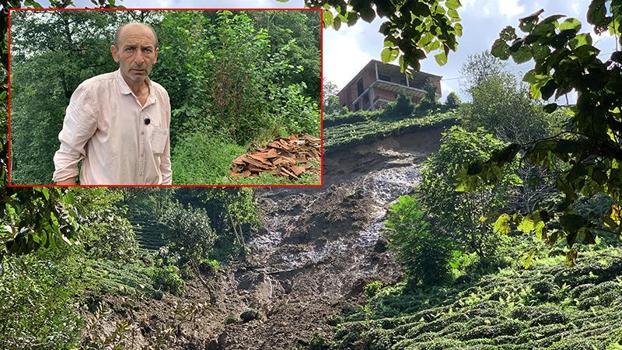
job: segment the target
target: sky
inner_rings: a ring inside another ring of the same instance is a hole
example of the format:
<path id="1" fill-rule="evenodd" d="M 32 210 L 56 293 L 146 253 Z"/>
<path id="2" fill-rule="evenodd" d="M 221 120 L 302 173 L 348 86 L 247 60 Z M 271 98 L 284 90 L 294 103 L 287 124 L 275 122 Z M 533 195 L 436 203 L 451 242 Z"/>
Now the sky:
<path id="1" fill-rule="evenodd" d="M 480 0 L 461 0 L 462 6 L 459 11 L 464 29 L 462 37 L 458 38 L 459 46 L 456 52 L 450 52 L 448 63 L 443 66 L 438 66 L 432 55 L 422 62 L 422 71 L 442 76 L 441 86 L 444 99 L 450 91 L 454 91 L 464 99 L 468 99 L 464 90 L 464 84 L 460 72 L 462 66 L 469 56 L 489 50 L 501 30 L 507 26 L 517 27 L 518 19 L 529 15 L 540 9 L 545 9 L 543 16 L 562 14 L 580 19 L 583 23 L 582 32 L 590 31 L 585 15 L 589 4 L 589 0 Z M 382 20 L 377 18 L 372 24 L 361 23 L 349 28 L 342 27 L 339 31 L 327 29 L 324 35 L 324 78 L 335 83 L 341 88 L 371 59 L 379 59 L 383 43 L 383 36 L 377 32 Z M 615 50 L 615 39 L 605 34 L 603 37 L 595 37 L 594 41 L 601 50 L 601 59 L 610 56 L 605 54 Z M 506 69 L 520 77 L 534 66 L 532 61 L 519 65 L 514 64 L 510 59 Z"/>
<path id="2" fill-rule="evenodd" d="M 541 9 L 545 10 L 543 16 L 562 14 L 580 19 L 583 24 L 582 32 L 591 31 L 585 16 L 590 0 L 461 0 L 462 6 L 459 11 L 464 29 L 463 36 L 458 39 L 459 45 L 457 51 L 450 53 L 448 63 L 443 66 L 438 66 L 432 55 L 422 62 L 422 71 L 442 76 L 442 87 L 443 99 L 453 90 L 463 99 L 469 99 L 464 90 L 463 79 L 460 73 L 460 69 L 469 56 L 489 50 L 503 28 L 509 25 L 516 27 L 519 19 Z M 324 80 L 333 82 L 341 89 L 370 59 L 379 59 L 384 37 L 377 30 L 384 19 L 376 18 L 371 24 L 361 20 L 352 27 L 342 26 L 338 31 L 328 28 L 324 30 L 323 43 L 323 60 Z M 179 8 L 303 8 L 304 0 L 291 0 L 284 2 L 272 0 L 123 0 L 118 2 L 126 7 Z M 597 47 L 601 50 L 601 59 L 605 60 L 616 47 L 614 38 L 607 34 L 597 38 L 592 32 Z M 517 66 L 509 60 L 506 69 L 520 77 L 534 66 L 532 61 Z M 77 7 L 93 6 L 88 0 L 76 0 Z"/>

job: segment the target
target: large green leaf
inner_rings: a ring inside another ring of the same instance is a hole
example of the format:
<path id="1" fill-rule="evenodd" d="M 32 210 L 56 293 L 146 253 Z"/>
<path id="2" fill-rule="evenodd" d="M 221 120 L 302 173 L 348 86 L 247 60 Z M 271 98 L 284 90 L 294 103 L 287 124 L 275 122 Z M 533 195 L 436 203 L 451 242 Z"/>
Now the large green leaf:
<path id="1" fill-rule="evenodd" d="M 528 61 L 533 57 L 529 48 L 525 46 L 522 46 L 516 51 L 511 54 L 512 57 L 515 62 L 515 63 L 520 64 Z"/>
<path id="2" fill-rule="evenodd" d="M 506 59 L 510 57 L 509 46 L 504 39 L 497 39 L 494 43 L 491 49 L 491 54 L 501 59 Z"/>
<path id="3" fill-rule="evenodd" d="M 324 26 L 327 27 L 331 27 L 332 25 L 334 16 L 333 15 L 331 11 L 324 11 L 323 14 L 323 18 Z"/>
<path id="4" fill-rule="evenodd" d="M 440 53 L 434 56 L 436 61 L 438 65 L 445 65 L 447 62 L 447 55 L 443 52 Z"/>
<path id="5" fill-rule="evenodd" d="M 449 9 L 453 9 L 454 10 L 460 7 L 461 5 L 459 0 L 446 0 L 445 4 Z"/>
<path id="6" fill-rule="evenodd" d="M 561 31 L 566 30 L 572 30 L 577 32 L 579 31 L 581 27 L 581 23 L 578 19 L 572 18 L 568 18 L 561 23 L 559 24 L 559 28 Z"/>

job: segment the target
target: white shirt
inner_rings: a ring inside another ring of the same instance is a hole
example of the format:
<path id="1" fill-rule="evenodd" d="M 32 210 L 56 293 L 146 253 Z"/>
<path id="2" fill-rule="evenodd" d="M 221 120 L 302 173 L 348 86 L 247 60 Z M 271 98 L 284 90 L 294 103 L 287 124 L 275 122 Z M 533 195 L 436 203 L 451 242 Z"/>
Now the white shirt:
<path id="1" fill-rule="evenodd" d="M 55 171 L 52 179 L 56 182 L 78 177 L 78 163 L 81 159 L 80 183 L 84 185 L 139 184 L 172 184 L 172 175 L 170 157 L 170 140 L 169 133 L 171 109 L 168 93 L 162 86 L 147 79 L 149 87 L 149 95 L 143 107 L 140 103 L 118 71 L 97 76 L 84 81 L 74 92 L 67 108 L 62 130 L 59 134 L 60 146 L 54 157 Z"/>

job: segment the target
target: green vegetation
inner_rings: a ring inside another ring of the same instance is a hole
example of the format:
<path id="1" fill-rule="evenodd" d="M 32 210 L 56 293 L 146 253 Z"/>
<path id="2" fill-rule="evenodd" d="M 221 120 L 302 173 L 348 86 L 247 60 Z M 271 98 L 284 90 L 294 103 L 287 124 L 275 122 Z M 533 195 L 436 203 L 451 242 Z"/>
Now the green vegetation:
<path id="1" fill-rule="evenodd" d="M 399 94 L 396 100 L 388 105 L 383 114 L 383 118 L 391 120 L 402 119 L 406 117 L 411 116 L 415 111 L 415 107 L 412 102 L 410 98 L 402 94 Z M 429 110 L 427 107 L 425 110 Z"/>
<path id="2" fill-rule="evenodd" d="M 79 339 L 82 322 L 74 305 L 78 285 L 75 277 L 79 272 L 79 267 L 71 258 L 61 257 L 52 261 L 47 257 L 33 254 L 20 257 L 9 258 L 2 260 L 0 278 L 0 324 L 0 346 L 5 349 L 68 348 L 77 343 Z"/>
<path id="3" fill-rule="evenodd" d="M 620 246 L 620 160 L 620 56 L 618 50 L 604 63 L 576 20 L 550 17 L 541 22 L 536 14 L 521 20 L 520 29 L 528 36 L 519 39 L 514 29 L 507 28 L 492 49 L 493 56 L 523 62 L 533 58 L 537 66 L 525 76 L 531 94 L 547 98 L 576 89 L 579 93 L 578 106 L 560 110 L 556 104 L 541 105 L 526 98 L 526 91 L 485 54 L 465 66 L 471 77 L 471 101 L 450 112 L 420 114 L 403 100 L 384 111 L 336 115 L 326 132 L 328 152 L 431 126 L 461 124 L 445 133 L 440 150 L 427 160 L 417 192 L 397 200 L 388 211 L 385 233 L 406 273 L 404 282 L 390 287 L 374 280 L 364 287 L 365 304 L 351 312 L 333 317 L 327 322 L 337 328 L 332 340 L 314 334 L 308 344 L 311 349 L 622 349 L 622 250 Z M 91 334 L 91 330 L 112 297 L 166 298 L 170 292 L 183 296 L 190 278 L 213 278 L 221 265 L 249 254 L 245 241 L 257 229 L 259 218 L 252 190 L 34 189 L 7 188 L 6 135 L 2 132 L 0 248 L 0 349 L 72 348 L 125 348 L 123 336 L 130 324 L 119 321 L 110 334 Z M 306 20 L 214 13 L 211 17 L 189 12 L 159 26 L 163 30 L 162 60 L 177 60 L 158 73 L 178 102 L 175 112 L 179 128 L 174 137 L 174 152 L 183 136 L 212 131 L 244 148 L 251 139 L 262 140 L 289 130 L 277 121 L 287 120 L 297 128 L 311 128 L 312 109 L 292 118 L 288 111 L 307 108 L 313 82 L 302 81 L 297 66 L 313 65 L 309 55 L 313 40 L 297 46 L 268 34 L 273 30 L 291 34 L 305 29 Z M 430 2 L 414 8 L 394 6 L 383 1 L 355 2 L 308 0 L 331 9 L 324 23 L 336 26 L 378 16 L 388 18 L 381 30 L 387 37 L 383 60 L 401 58 L 404 67 L 416 67 L 426 51 L 443 50 L 436 58 L 441 64 L 462 30 L 457 21 L 458 1 Z M 256 67 L 238 56 L 250 49 L 273 59 L 276 81 L 285 83 L 267 91 L 280 102 L 274 106 L 258 97 L 258 106 L 248 104 L 248 91 L 239 91 L 239 106 L 217 94 L 232 91 L 232 84 L 246 78 L 258 87 L 265 83 L 250 76 Z M 63 115 L 52 112 L 89 70 L 72 70 L 72 61 L 58 52 L 56 71 L 42 71 L 39 80 L 49 80 L 50 111 L 40 115 L 53 119 Z M 156 253 L 139 248 L 132 220 L 146 213 L 163 221 L 165 247 Z M 592 0 L 587 18 L 599 32 L 609 27 L 619 34 L 622 6 L 615 2 Z M 166 47 L 167 36 L 188 44 L 199 42 L 194 33 L 214 33 L 219 40 L 241 44 L 237 52 L 202 45 L 195 50 L 176 51 L 174 46 Z M 204 85 L 220 70 L 201 69 L 214 62 L 215 51 L 240 66 L 240 76 L 221 77 L 221 84 Z M 268 123 L 265 130 L 252 130 L 246 122 L 205 112 L 216 104 L 239 116 L 252 110 L 254 120 Z M 101 27 L 96 14 L 75 17 L 78 25 L 96 45 L 104 42 L 90 31 Z M 17 122 L 38 137 L 54 128 L 45 123 L 31 125 L 24 117 Z M 23 108 L 43 108 L 40 99 L 48 98 L 26 85 L 20 87 L 34 103 Z M 6 131 L 6 84 L 0 96 L 0 128 Z M 238 316 L 244 323 L 263 318 L 261 311 L 249 308 Z M 398 30 L 412 30 L 414 41 L 404 43 L 393 41 Z M 51 148 L 45 146 L 18 157 L 30 162 Z M 16 67 L 15 74 L 33 82 L 32 70 Z M 7 51 L 2 47 L 2 80 L 6 83 Z M 60 25 L 43 32 L 53 36 L 67 27 Z M 25 167 L 20 176 L 45 176 Z M 31 38 L 34 50 L 49 38 Z M 282 66 L 289 51 L 294 67 Z M 278 27 L 283 22 L 292 24 L 291 31 Z M 430 5 L 441 12 L 429 17 Z M 401 11 L 412 11 L 409 23 Z M 225 323 L 239 322 L 232 314 Z M 189 24 L 193 30 L 177 31 Z M 432 26 L 413 26 L 416 21 Z M 0 23 L 7 23 L 3 10 Z M 239 38 L 257 39 L 239 43 Z M 94 56 L 92 62 L 106 64 Z"/>
<path id="4" fill-rule="evenodd" d="M 331 26 L 337 31 L 342 24 L 353 25 L 360 19 L 371 23 L 376 17 L 385 18 L 379 30 L 385 37 L 381 57 L 383 62 L 398 60 L 403 71 L 409 68 L 420 71 L 420 60 L 425 59 L 428 53 L 439 52 L 433 56 L 439 65 L 445 64 L 450 50 L 455 51 L 457 47 L 457 38 L 461 36 L 463 29 L 458 11 L 461 4 L 459 0 L 451 0 L 443 2 L 437 0 L 422 2 L 410 3 L 406 5 L 380 0 L 359 1 L 353 0 L 305 0 L 305 5 L 309 7 L 323 7 L 327 10 L 324 16 L 324 26 Z M 402 33 L 408 33 L 408 40 L 403 40 Z"/>
<path id="5" fill-rule="evenodd" d="M 396 100 L 387 104 L 384 109 L 368 111 L 357 111 L 353 112 L 337 111 L 336 106 L 329 107 L 332 112 L 325 115 L 324 121 L 325 133 L 325 148 L 328 153 L 361 144 L 369 143 L 384 137 L 400 135 L 429 127 L 448 126 L 456 122 L 459 117 L 456 104 L 452 105 L 448 104 L 442 105 L 437 102 L 434 88 L 427 85 L 428 92 L 422 100 L 415 103 L 407 96 L 399 94 Z M 334 89 L 329 82 L 325 87 L 325 93 L 330 97 L 338 98 L 334 95 Z M 339 103 L 335 99 L 332 103 Z"/>
<path id="6" fill-rule="evenodd" d="M 343 113 L 336 112 L 332 114 L 325 113 L 324 122 L 324 127 L 328 128 L 336 126 L 343 124 L 350 124 L 367 121 L 371 119 L 377 119 L 382 115 L 382 111 L 364 111 L 362 110 L 354 112 L 349 112 L 347 110 Z"/>
<path id="7" fill-rule="evenodd" d="M 371 120 L 384 120 L 395 121 L 405 119 L 420 118 L 454 110 L 458 107 L 459 103 L 448 100 L 450 102 L 443 105 L 436 101 L 436 95 L 432 87 L 427 96 L 422 100 L 415 104 L 410 98 L 400 93 L 395 101 L 389 102 L 385 108 L 381 110 L 375 110 L 369 111 L 361 110 L 353 112 L 349 112 L 345 106 L 342 110 L 337 108 L 339 104 L 337 96 L 329 94 L 335 94 L 334 87 L 328 82 L 324 92 L 328 97 L 329 100 L 333 100 L 332 104 L 336 104 L 336 106 L 330 106 L 326 105 L 324 120 L 324 127 L 329 128 L 345 124 L 354 124 L 360 122 L 367 122 Z M 431 86 L 427 85 L 428 89 Z"/>
<path id="8" fill-rule="evenodd" d="M 371 299 L 365 308 L 348 316 L 339 324 L 334 338 L 326 349 L 350 349 L 359 348 L 380 350 L 417 349 L 613 349 L 619 348 L 622 315 L 619 311 L 622 301 L 622 281 L 619 276 L 622 269 L 620 258 L 622 251 L 618 248 L 601 248 L 585 253 L 578 265 L 570 269 L 559 265 L 565 256 L 553 253 L 550 257 L 543 256 L 536 259 L 531 269 L 525 270 L 518 262 L 467 283 L 429 288 L 405 289 L 403 284 L 383 289 Z"/>
<path id="9" fill-rule="evenodd" d="M 554 15 L 540 20 L 543 10 L 531 16 L 521 19 L 518 26 L 520 35 L 514 27 L 506 27 L 492 46 L 491 54 L 503 60 L 511 58 L 518 63 L 534 60 L 535 66 L 523 76 L 523 81 L 529 84 L 532 97 L 547 103 L 544 109 L 547 113 L 554 113 L 559 107 L 557 103 L 549 103 L 551 98 L 558 98 L 572 91 L 577 92 L 577 103 L 572 109 L 562 130 L 552 136 L 533 140 L 518 139 L 470 174 L 477 176 L 478 181 L 472 182 L 468 189 L 474 188 L 481 182 L 496 182 L 494 173 L 518 156 L 550 172 L 554 189 L 563 197 L 552 206 L 542 202 L 524 211 L 512 210 L 516 215 L 506 226 L 522 227 L 529 231 L 535 231 L 544 240 L 554 243 L 558 240 L 565 240 L 570 248 L 583 241 L 594 242 L 598 235 L 622 235 L 622 224 L 620 212 L 622 197 L 622 118 L 620 111 L 622 100 L 620 89 L 622 82 L 620 51 L 615 50 L 607 61 L 600 60 L 600 50 L 593 46 L 591 33 L 580 33 L 581 23 L 577 18 L 566 18 L 562 15 Z M 587 20 L 593 27 L 594 32 L 601 33 L 608 30 L 615 35 L 617 41 L 622 40 L 619 34 L 622 14 L 622 6 L 616 1 L 592 0 L 587 10 Z M 582 202 L 594 200 L 600 196 L 608 197 L 610 203 L 606 214 L 594 221 L 579 210 Z M 575 261 L 577 251 L 571 248 L 568 253 L 569 262 Z"/>
<path id="10" fill-rule="evenodd" d="M 452 91 L 452 92 L 449 93 L 446 99 L 446 104 L 449 109 L 457 108 L 462 102 L 459 97 L 456 93 Z"/>
<path id="11" fill-rule="evenodd" d="M 494 133 L 496 137 L 505 142 L 516 143 L 529 143 L 542 138 L 553 136 L 561 131 L 568 110 L 560 110 L 548 116 L 541 105 L 534 103 L 527 90 L 517 82 L 515 77 L 504 70 L 504 64 L 486 51 L 469 57 L 463 67 L 462 72 L 472 84 L 467 88 L 472 98 L 472 103 L 464 105 L 462 109 L 463 125 L 471 130 L 481 127 Z"/>
<path id="12" fill-rule="evenodd" d="M 212 276 L 217 274 L 220 270 L 221 268 L 221 264 L 218 260 L 212 259 L 203 259 L 199 264 L 199 269 L 203 274 L 210 275 Z"/>
<path id="13" fill-rule="evenodd" d="M 229 175 L 231 163 L 234 159 L 247 152 L 247 150 L 233 142 L 229 141 L 222 141 L 217 136 L 205 137 L 204 133 L 195 132 L 197 133 L 187 134 L 183 139 L 179 141 L 171 156 L 172 162 L 172 169 L 174 176 L 174 182 L 182 184 L 198 184 L 202 183 L 217 184 L 237 182 L 237 179 L 230 179 Z"/>
<path id="14" fill-rule="evenodd" d="M 512 28 L 505 29 L 493 48 L 493 54 L 484 53 L 469 58 L 463 69 L 470 85 L 471 103 L 447 102 L 457 108 L 459 124 L 444 134 L 440 149 L 425 162 L 421 181 L 413 195 L 400 197 L 390 208 L 385 225 L 385 234 L 405 271 L 405 283 L 380 289 L 378 284 L 370 284 L 365 290 L 368 302 L 357 311 L 331 320 L 336 329 L 334 338 L 320 342 L 324 349 L 574 349 L 617 349 L 622 347 L 619 309 L 622 303 L 620 232 L 620 165 L 619 75 L 609 76 L 611 70 L 619 70 L 617 52 L 608 65 L 600 62 L 588 36 L 578 33 L 580 26 L 576 19 L 559 20 L 561 16 L 552 16 L 542 21 L 535 15 L 521 20 L 520 29 L 528 35 L 519 39 Z M 616 29 L 620 21 L 606 15 L 609 11 L 616 15 L 622 7 L 602 1 L 592 1 L 587 18 L 601 30 L 607 26 Z M 532 85 L 530 91 L 519 84 L 493 55 L 505 59 L 511 56 L 518 63 L 533 58 L 538 65 L 523 78 Z M 331 122 L 335 131 L 347 122 L 365 126 L 381 119 L 382 112 L 335 116 Z M 529 97 L 558 97 L 574 88 L 580 93 L 576 107 L 561 108 L 555 104 L 542 105 Z M 392 107 L 397 119 L 407 105 L 402 101 L 399 108 Z M 593 82 L 585 84 L 583 71 L 588 71 Z M 356 138 L 339 135 L 345 144 Z"/>
<path id="15" fill-rule="evenodd" d="M 390 207 L 385 226 L 385 230 L 390 246 L 398 252 L 398 259 L 405 269 L 408 276 L 410 285 L 416 285 L 420 282 L 424 285 L 432 285 L 444 281 L 448 275 L 448 262 L 451 256 L 451 241 L 445 236 L 434 234 L 424 217 L 424 213 L 419 207 L 413 196 L 402 196 Z"/>
<path id="16" fill-rule="evenodd" d="M 190 190 L 159 190 L 137 189 L 118 190 L 96 189 L 74 189 L 60 192 L 73 201 L 72 210 L 76 217 L 75 245 L 42 243 L 35 252 L 16 256 L 8 249 L 0 262 L 0 296 L 3 301 L 0 306 L 0 347 L 4 349 L 77 348 L 101 348 L 117 344 L 129 330 L 119 325 L 118 336 L 102 336 L 100 340 L 93 333 L 82 339 L 84 330 L 96 326 L 97 319 L 91 318 L 109 306 L 108 298 L 127 297 L 142 300 L 161 299 L 168 293 L 180 296 L 184 295 L 188 281 L 197 278 L 215 278 L 222 264 L 245 253 L 244 238 L 256 227 L 257 215 L 254 208 L 253 193 L 250 189 L 232 190 L 206 190 L 199 194 Z M 164 230 L 161 234 L 166 245 L 159 251 L 149 251 L 138 246 L 133 220 L 146 213 L 150 219 L 159 218 Z M 126 306 L 120 304 L 114 310 L 123 310 Z"/>
<path id="17" fill-rule="evenodd" d="M 492 153 L 505 145 L 483 129 L 469 132 L 455 125 L 445 133 L 441 140 L 441 148 L 424 163 L 421 182 L 417 189 L 417 197 L 423 206 L 435 236 L 450 237 L 457 245 L 459 250 L 468 253 L 475 252 L 481 257 L 494 256 L 496 248 L 502 241 L 502 237 L 493 232 L 490 219 L 506 207 L 512 192 L 521 182 L 520 178 L 508 170 L 505 174 L 498 174 L 504 180 L 495 186 L 479 187 L 477 191 L 466 193 L 457 192 L 456 188 L 469 163 L 488 159 Z"/>
<path id="18" fill-rule="evenodd" d="M 164 234 L 165 238 L 170 244 L 171 252 L 177 254 L 182 263 L 190 263 L 194 265 L 198 264 L 201 259 L 208 256 L 212 251 L 214 242 L 216 238 L 216 234 L 212 228 L 209 217 L 204 208 L 194 208 L 190 206 L 186 207 L 176 202 L 172 202 L 166 207 L 160 220 L 169 228 Z"/>
<path id="19" fill-rule="evenodd" d="M 325 129 L 325 147 L 328 152 L 334 151 L 359 144 L 369 143 L 388 136 L 397 136 L 417 130 L 435 126 L 448 125 L 455 122 L 457 115 L 455 112 L 450 112 L 434 114 L 422 117 L 417 117 L 405 118 L 393 121 L 381 120 L 380 117 L 384 112 L 381 111 L 377 112 L 353 113 L 354 118 L 367 118 L 364 121 L 339 125 Z"/>
<path id="20" fill-rule="evenodd" d="M 171 151 L 175 184 L 213 184 L 236 183 L 237 178 L 229 178 L 229 168 L 233 159 L 278 137 L 303 133 L 320 136 L 319 101 L 319 14 L 312 11 L 247 12 L 241 11 L 144 11 L 34 12 L 22 11 L 12 17 L 12 139 L 13 183 L 49 184 L 54 168 L 52 158 L 59 145 L 58 134 L 62 127 L 65 109 L 73 92 L 79 83 L 90 77 L 118 69 L 107 54 L 117 25 L 140 18 L 154 27 L 159 36 L 158 59 L 150 78 L 167 88 L 171 101 Z M 255 183 L 272 183 L 274 176 L 254 179 Z M 74 47 L 80 47 L 86 55 L 72 55 Z M 312 181 L 319 183 L 318 176 Z"/>
<path id="21" fill-rule="evenodd" d="M 182 293 L 185 287 L 185 283 L 183 279 L 179 275 L 180 272 L 178 266 L 165 266 L 167 267 L 158 270 L 153 277 L 154 281 L 154 287 L 163 291 L 169 292 L 178 295 Z"/>

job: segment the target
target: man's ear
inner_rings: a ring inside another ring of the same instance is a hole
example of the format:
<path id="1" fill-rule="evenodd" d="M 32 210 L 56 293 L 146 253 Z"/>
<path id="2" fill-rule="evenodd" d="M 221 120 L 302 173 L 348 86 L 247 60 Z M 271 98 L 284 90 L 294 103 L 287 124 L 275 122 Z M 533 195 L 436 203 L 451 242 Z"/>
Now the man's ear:
<path id="1" fill-rule="evenodd" d="M 157 59 L 159 50 L 156 46 L 155 51 L 154 61 L 153 64 L 157 63 Z"/>
<path id="2" fill-rule="evenodd" d="M 118 51 L 117 47 L 113 44 L 110 48 L 111 50 L 111 54 L 115 62 L 117 63 L 119 62 L 119 58 L 117 57 L 118 53 Z"/>

